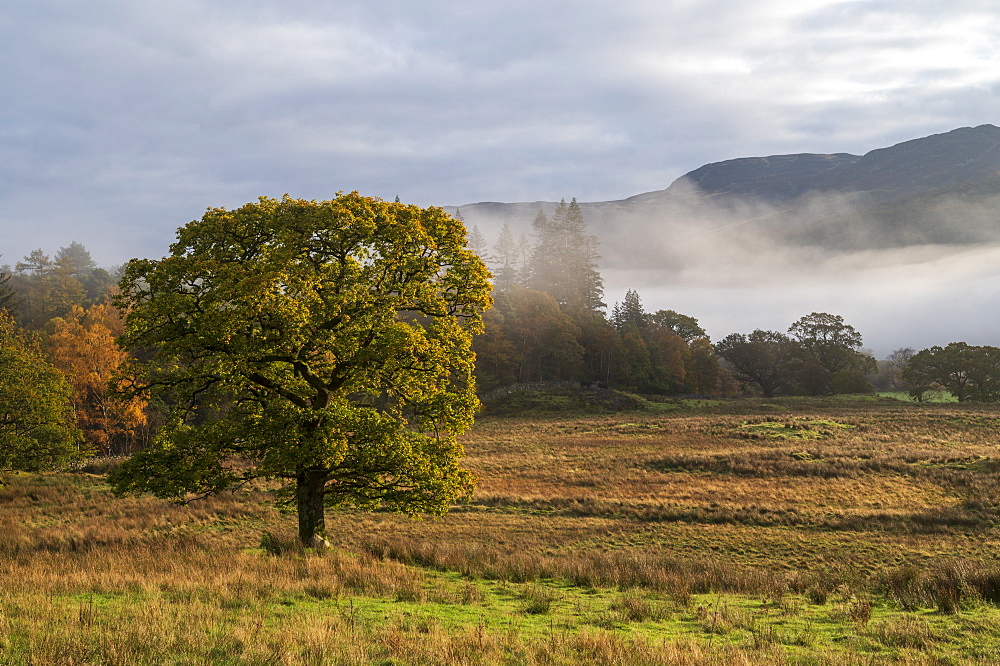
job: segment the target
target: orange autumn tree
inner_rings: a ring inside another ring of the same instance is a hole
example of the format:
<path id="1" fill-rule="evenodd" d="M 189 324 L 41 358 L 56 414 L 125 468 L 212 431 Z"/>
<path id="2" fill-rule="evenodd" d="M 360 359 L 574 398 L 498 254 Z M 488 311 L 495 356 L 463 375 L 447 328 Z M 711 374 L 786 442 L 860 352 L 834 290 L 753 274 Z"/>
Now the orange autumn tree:
<path id="1" fill-rule="evenodd" d="M 107 455 L 120 455 L 132 450 L 147 420 L 144 401 L 138 398 L 124 399 L 111 393 L 109 387 L 113 372 L 128 356 L 115 342 L 123 327 L 121 316 L 117 309 L 107 303 L 85 309 L 75 305 L 66 316 L 52 319 L 52 331 L 47 340 L 47 348 L 52 362 L 66 377 L 73 389 L 72 401 L 78 424 L 88 444 L 99 453 Z"/>

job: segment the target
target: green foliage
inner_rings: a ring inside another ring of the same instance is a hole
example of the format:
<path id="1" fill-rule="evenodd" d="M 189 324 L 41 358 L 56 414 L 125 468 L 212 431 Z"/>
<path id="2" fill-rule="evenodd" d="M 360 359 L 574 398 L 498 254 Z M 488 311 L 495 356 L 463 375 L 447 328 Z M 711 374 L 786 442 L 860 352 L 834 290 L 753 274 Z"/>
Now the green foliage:
<path id="1" fill-rule="evenodd" d="M 942 389 L 948 391 L 960 402 L 971 400 L 983 402 L 1000 402 L 1000 348 L 988 346 L 975 346 L 962 342 L 953 342 L 944 347 L 936 346 L 922 350 L 911 357 L 902 372 L 902 377 L 908 386 L 910 395 L 916 400 L 923 400 L 926 394 Z"/>
<path id="2" fill-rule="evenodd" d="M 11 317 L 0 309 L 0 471 L 45 471 L 63 466 L 85 454 L 80 445 L 82 437 L 74 422 L 70 401 L 71 388 L 61 374 L 47 362 L 38 346 L 15 327 Z"/>
<path id="3" fill-rule="evenodd" d="M 781 392 L 818 395 L 833 393 L 871 393 L 873 388 L 865 376 L 877 370 L 874 359 L 858 351 L 861 345 L 861 336 L 854 328 L 844 323 L 841 316 L 815 312 L 796 321 L 788 330 L 792 337 L 773 331 L 756 330 L 749 335 L 731 334 L 715 345 L 716 351 L 741 382 L 756 385 L 766 398 Z"/>
<path id="4" fill-rule="evenodd" d="M 621 376 L 618 380 L 622 385 L 645 393 L 658 394 L 680 393 L 686 391 L 699 393 L 713 390 L 717 386 L 718 364 L 706 339 L 698 337 L 687 339 L 680 335 L 674 327 L 682 319 L 696 323 L 694 319 L 669 311 L 660 311 L 654 315 L 646 314 L 637 291 L 627 290 L 623 303 L 615 303 L 610 321 L 620 337 L 619 354 L 621 361 Z M 690 333 L 694 330 L 682 326 L 681 330 Z M 677 317 L 663 314 L 670 312 Z"/>
<path id="5" fill-rule="evenodd" d="M 830 376 L 842 370 L 853 369 L 865 373 L 875 371 L 874 359 L 858 352 L 862 344 L 861 334 L 845 322 L 842 316 L 815 312 L 801 318 L 792 324 L 788 331 L 798 342 L 809 358 L 823 367 Z"/>
<path id="6" fill-rule="evenodd" d="M 765 397 L 776 396 L 785 380 L 788 369 L 796 358 L 796 349 L 793 341 L 779 332 L 758 329 L 747 335 L 735 333 L 725 337 L 715 345 L 715 351 L 725 361 L 740 380 L 754 384 L 759 387 Z"/>
<path id="7" fill-rule="evenodd" d="M 831 380 L 831 384 L 832 392 L 836 394 L 851 394 L 874 393 L 874 386 L 870 383 L 862 372 L 853 368 L 845 368 L 833 373 Z"/>
<path id="8" fill-rule="evenodd" d="M 0 307 L 14 311 L 22 325 L 31 330 L 40 329 L 53 318 L 64 316 L 75 306 L 86 307 L 105 301 L 109 290 L 114 284 L 114 280 L 106 270 L 97 267 L 90 254 L 82 244 L 74 242 L 68 246 L 60 248 L 53 259 L 41 249 L 34 250 L 17 263 L 7 287 L 15 295 L 6 297 L 0 283 Z"/>
<path id="9" fill-rule="evenodd" d="M 623 303 L 618 303 L 614 306 L 611 319 L 616 328 L 622 333 L 631 330 L 639 330 L 645 327 L 647 320 L 647 316 L 642 305 L 639 294 L 633 290 L 627 290 Z"/>
<path id="10" fill-rule="evenodd" d="M 522 415 L 581 414 L 613 413 L 625 411 L 668 411 L 637 396 L 615 390 L 601 390 L 557 388 L 545 390 L 515 390 L 485 401 L 485 413 L 490 416 L 501 415 Z"/>
<path id="11" fill-rule="evenodd" d="M 677 312 L 672 310 L 660 310 L 648 316 L 650 320 L 660 325 L 670 329 L 675 333 L 688 342 L 700 338 L 708 338 L 707 333 L 699 324 L 697 319 Z"/>
<path id="12" fill-rule="evenodd" d="M 852 429 L 857 426 L 837 422 L 827 419 L 793 419 L 781 421 L 764 421 L 756 423 L 745 423 L 735 430 L 741 435 L 750 438 L 763 438 L 787 440 L 792 439 L 817 440 L 829 437 L 832 432 L 839 430 Z M 796 459 L 808 461 L 812 458 L 807 454 L 792 454 Z"/>
<path id="13" fill-rule="evenodd" d="M 325 202 L 264 198 L 235 210 L 210 209 L 203 218 L 180 229 L 170 255 L 160 260 L 132 260 L 125 268 L 118 305 L 128 312 L 122 346 L 149 351 L 125 371 L 137 378 L 130 392 L 159 397 L 170 409 L 153 447 L 135 455 L 112 478 L 117 493 L 147 491 L 162 497 L 184 497 L 186 493 L 214 493 L 259 477 L 292 481 L 302 541 L 323 532 L 324 505 L 385 506 L 412 513 L 441 513 L 471 486 L 472 476 L 457 466 L 463 450 L 455 437 L 471 425 L 477 406 L 472 375 L 471 337 L 481 330 L 481 311 L 491 304 L 485 264 L 467 248 L 464 227 L 439 209 L 391 203 L 350 193 Z"/>
<path id="14" fill-rule="evenodd" d="M 692 338 L 688 343 L 689 354 L 685 360 L 685 385 L 687 392 L 697 394 L 714 394 L 719 388 L 719 364 L 709 339 L 705 337 Z"/>
<path id="15" fill-rule="evenodd" d="M 583 350 L 577 339 L 580 331 L 570 316 L 563 311 L 552 296 L 535 290 L 514 286 L 509 291 L 496 294 L 496 307 L 486 316 L 488 332 L 476 341 L 477 360 L 483 374 L 487 375 L 487 383 L 496 384 L 543 380 L 578 379 L 582 368 Z"/>

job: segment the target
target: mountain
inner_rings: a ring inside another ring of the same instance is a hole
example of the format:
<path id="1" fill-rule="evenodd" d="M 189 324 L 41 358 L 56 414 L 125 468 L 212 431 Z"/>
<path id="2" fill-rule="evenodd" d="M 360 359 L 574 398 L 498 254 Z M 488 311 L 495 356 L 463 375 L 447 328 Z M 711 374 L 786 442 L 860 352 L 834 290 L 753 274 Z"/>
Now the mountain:
<path id="1" fill-rule="evenodd" d="M 794 198 L 813 190 L 825 189 L 826 184 L 862 159 L 854 155 L 840 153 L 831 155 L 811 154 L 798 154 L 743 158 L 708 164 L 685 175 L 677 182 L 684 182 L 686 186 L 694 185 L 705 196 L 733 195 L 748 196 L 773 201 L 779 201 Z M 656 191 L 630 197 L 627 202 L 639 203 L 662 199 L 676 194 L 677 188 L 673 186 L 664 190 Z"/>
<path id="2" fill-rule="evenodd" d="M 992 125 L 983 125 L 973 128 L 963 128 L 901 143 L 888 148 L 874 150 L 862 156 L 841 153 L 829 155 L 801 154 L 743 158 L 705 165 L 678 179 L 694 185 L 705 195 L 740 195 L 775 201 L 786 201 L 810 192 L 877 193 L 879 197 L 895 197 L 990 177 L 1000 172 L 1000 129 Z M 671 195 L 673 185 L 665 190 L 638 195 L 625 201 L 646 201 Z"/>
<path id="3" fill-rule="evenodd" d="M 793 246 L 814 246 L 835 251 L 899 247 L 926 244 L 962 244 L 1000 241 L 1000 128 L 987 124 L 919 138 L 863 154 L 800 154 L 739 158 L 705 165 L 682 176 L 665 189 L 640 194 L 618 201 L 580 203 L 592 231 L 601 239 L 605 264 L 627 266 L 662 260 L 675 248 L 709 235 L 716 239 L 726 236 Z M 485 230 L 498 229 L 505 222 L 526 233 L 538 209 L 551 213 L 556 202 L 514 203 L 486 202 L 446 208 L 450 213 L 460 209 L 467 222 Z M 640 239 L 643 252 L 636 253 L 636 239 Z"/>

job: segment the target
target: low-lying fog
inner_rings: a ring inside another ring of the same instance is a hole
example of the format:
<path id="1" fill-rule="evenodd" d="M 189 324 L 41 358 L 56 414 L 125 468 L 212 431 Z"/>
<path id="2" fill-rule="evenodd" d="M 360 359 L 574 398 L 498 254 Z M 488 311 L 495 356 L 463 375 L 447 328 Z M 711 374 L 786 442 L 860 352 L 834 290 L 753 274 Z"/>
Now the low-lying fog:
<path id="1" fill-rule="evenodd" d="M 626 289 L 638 290 L 646 310 L 671 309 L 696 317 L 715 341 L 732 332 L 748 332 L 756 328 L 784 331 L 798 318 L 817 310 L 841 315 L 863 335 L 865 346 L 881 359 L 899 347 L 923 348 L 960 340 L 975 344 L 1000 345 L 1000 243 L 987 246 L 927 246 L 898 250 L 869 251 L 825 258 L 816 251 L 759 253 L 748 248 L 746 256 L 700 255 L 682 270 L 610 268 L 602 270 L 608 306 L 622 300 Z"/>
<path id="2" fill-rule="evenodd" d="M 729 198 L 706 197 L 680 179 L 653 205 L 621 205 L 626 202 L 581 205 L 591 232 L 598 237 L 608 313 L 630 288 L 638 292 L 646 310 L 672 309 L 697 318 L 715 341 L 733 332 L 747 333 L 757 328 L 785 331 L 797 318 L 815 311 L 841 315 L 863 335 L 865 347 L 882 359 L 899 347 L 923 348 L 955 341 L 1000 345 L 1000 197 L 940 197 L 902 210 L 895 219 L 865 217 L 855 195 L 810 193 L 796 201 L 775 206 Z M 482 218 L 478 222 L 488 236 L 496 237 L 497 219 Z M 955 239 L 953 244 L 928 244 L 928 239 Z M 526 223 L 516 231 L 531 233 Z"/>

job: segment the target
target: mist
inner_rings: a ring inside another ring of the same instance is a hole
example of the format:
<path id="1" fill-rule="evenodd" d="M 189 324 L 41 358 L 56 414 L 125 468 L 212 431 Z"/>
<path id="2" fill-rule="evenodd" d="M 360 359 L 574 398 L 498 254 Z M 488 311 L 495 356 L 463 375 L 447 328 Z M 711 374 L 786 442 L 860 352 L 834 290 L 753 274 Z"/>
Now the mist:
<path id="1" fill-rule="evenodd" d="M 974 202 L 953 198 L 936 201 L 893 238 L 857 208 L 855 195 L 809 195 L 808 199 L 777 207 L 754 201 L 701 202 L 696 217 L 650 220 L 628 253 L 615 249 L 616 261 L 603 269 L 608 304 L 621 300 L 627 288 L 639 291 L 647 310 L 673 309 L 696 317 L 715 340 L 733 332 L 748 332 L 757 328 L 785 331 L 795 319 L 815 311 L 839 314 L 864 335 L 865 345 L 881 359 L 899 347 L 923 348 L 960 340 L 975 344 L 997 344 L 1000 311 L 1000 241 L 984 239 L 996 238 L 996 196 Z M 908 244 L 922 239 L 915 230 L 929 230 L 924 237 L 953 236 L 980 242 Z M 804 229 L 816 233 L 824 245 L 801 244 Z"/>
<path id="2" fill-rule="evenodd" d="M 973 344 L 997 345 L 1000 320 L 1000 243 L 984 247 L 925 247 L 907 251 L 854 254 L 818 262 L 814 268 L 802 262 L 776 263 L 786 257 L 777 252 L 769 256 L 774 263 L 767 265 L 759 255 L 756 263 L 740 266 L 745 282 L 709 280 L 676 279 L 676 272 L 666 269 L 604 269 L 606 301 L 610 304 L 622 300 L 626 289 L 638 290 L 646 310 L 671 309 L 696 317 L 714 341 L 732 332 L 749 332 L 756 328 L 784 331 L 797 319 L 812 312 L 828 312 L 841 315 L 863 335 L 865 346 L 881 359 L 899 347 L 923 348 L 960 340 Z M 863 260 L 875 258 L 880 265 L 862 265 Z M 702 267 L 709 273 L 714 267 L 707 263 Z M 928 259 L 932 250 L 939 255 Z M 891 264 L 884 255 L 893 255 Z"/>
<path id="3" fill-rule="evenodd" d="M 597 235 L 608 311 L 630 289 L 638 291 L 646 310 L 672 309 L 697 318 L 714 341 L 734 332 L 746 333 L 758 328 L 785 331 L 796 319 L 816 311 L 841 315 L 863 335 L 865 347 L 882 359 L 899 347 L 923 348 L 961 340 L 973 344 L 1000 345 L 1000 235 L 997 224 L 1000 196 L 940 196 L 917 207 L 895 203 L 905 216 L 906 225 L 894 225 L 895 208 L 864 206 L 865 193 L 809 193 L 791 201 L 769 202 L 747 197 L 707 196 L 681 178 L 655 200 L 634 201 L 581 204 L 592 234 Z M 502 220 L 463 205 L 468 224 L 476 224 L 484 234 L 495 238 Z M 550 204 L 516 204 L 517 218 L 503 217 L 519 233 L 528 233 L 533 212 Z M 950 237 L 958 242 L 929 242 Z"/>

